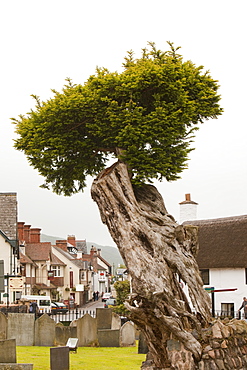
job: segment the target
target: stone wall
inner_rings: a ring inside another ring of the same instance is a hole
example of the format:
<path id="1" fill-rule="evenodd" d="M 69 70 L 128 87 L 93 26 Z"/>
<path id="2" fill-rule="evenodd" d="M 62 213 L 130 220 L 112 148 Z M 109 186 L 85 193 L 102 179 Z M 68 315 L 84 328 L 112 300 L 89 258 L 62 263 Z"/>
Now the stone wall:
<path id="1" fill-rule="evenodd" d="M 220 320 L 213 321 L 213 324 L 202 332 L 201 338 L 198 339 L 196 331 L 194 334 L 201 343 L 203 349 L 201 359 L 199 363 L 195 363 L 191 354 L 179 341 L 172 339 L 168 340 L 167 347 L 168 354 L 171 362 L 169 369 L 174 370 L 235 370 L 233 369 L 243 370 L 247 370 L 247 322 L 243 320 L 235 320 L 221 322 Z M 142 370 L 152 370 L 157 369 L 155 368 L 152 361 L 147 354 L 147 361 L 144 362 L 142 366 Z"/>

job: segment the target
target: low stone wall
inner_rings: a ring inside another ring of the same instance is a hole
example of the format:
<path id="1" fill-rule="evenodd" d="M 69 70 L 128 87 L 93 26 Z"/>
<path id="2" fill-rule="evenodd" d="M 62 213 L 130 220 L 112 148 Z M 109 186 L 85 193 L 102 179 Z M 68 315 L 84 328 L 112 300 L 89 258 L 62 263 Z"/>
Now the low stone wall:
<path id="1" fill-rule="evenodd" d="M 200 341 L 203 349 L 201 359 L 199 363 L 195 363 L 191 354 L 179 341 L 172 339 L 168 340 L 167 347 L 168 354 L 171 362 L 169 369 L 174 370 L 235 370 L 233 369 L 243 370 L 247 370 L 247 322 L 243 320 L 222 321 L 219 320 L 214 321 L 210 327 L 203 330 L 201 338 L 198 338 L 198 333 L 194 333 L 195 337 Z M 142 369 L 149 370 L 157 369 L 153 365 L 152 361 L 147 354 L 147 361 L 142 364 Z M 168 370 L 166 369 L 158 369 L 161 370 Z"/>
<path id="2" fill-rule="evenodd" d="M 0 370 L 33 370 L 33 364 L 20 364 L 4 363 L 0 363 Z"/>
<path id="3" fill-rule="evenodd" d="M 29 312 L 27 310 L 28 307 L 25 305 L 12 305 L 8 306 L 8 309 L 6 305 L 2 305 L 4 306 L 0 306 L 0 312 L 4 313 L 5 315 L 7 312 L 14 313 L 25 313 Z"/>
<path id="4" fill-rule="evenodd" d="M 247 369 L 247 323 L 243 320 L 234 320 L 223 323 L 219 320 L 217 320 L 212 327 L 204 331 L 202 336 L 203 350 L 202 359 L 199 364 L 201 370 L 213 369 L 218 370 L 227 369 L 225 370 L 242 369 Z"/>

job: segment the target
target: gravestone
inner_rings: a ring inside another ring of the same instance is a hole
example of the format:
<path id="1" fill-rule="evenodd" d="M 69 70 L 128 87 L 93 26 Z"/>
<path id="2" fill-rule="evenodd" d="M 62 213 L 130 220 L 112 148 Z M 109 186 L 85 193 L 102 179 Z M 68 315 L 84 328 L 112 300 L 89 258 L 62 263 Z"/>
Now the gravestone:
<path id="1" fill-rule="evenodd" d="M 114 312 L 112 314 L 112 318 L 111 329 L 115 330 L 119 330 L 121 327 L 121 319 L 119 315 Z"/>
<path id="2" fill-rule="evenodd" d="M 58 347 L 50 348 L 50 370 L 69 370 L 69 347 L 63 346 L 65 347 Z"/>
<path id="3" fill-rule="evenodd" d="M 7 339 L 11 339 L 15 338 L 16 340 L 16 345 L 19 346 L 33 346 L 34 344 L 34 323 L 35 319 L 33 314 L 25 313 L 8 313 L 7 335 Z"/>
<path id="4" fill-rule="evenodd" d="M 0 340 L 4 340 L 7 339 L 7 320 L 6 315 L 1 312 L 0 313 Z"/>
<path id="5" fill-rule="evenodd" d="M 105 329 L 102 329 L 98 330 L 98 338 L 99 346 L 102 347 L 120 347 L 120 330 Z"/>
<path id="6" fill-rule="evenodd" d="M 88 314 L 85 314 L 84 316 L 71 323 L 71 324 L 73 328 L 75 324 L 76 325 L 78 342 L 78 346 L 95 346 L 98 344 L 97 335 L 97 322 L 95 318 Z"/>
<path id="7" fill-rule="evenodd" d="M 0 363 L 16 363 L 16 340 L 14 339 L 8 339 L 4 340 L 0 340 Z"/>
<path id="8" fill-rule="evenodd" d="M 96 315 L 97 325 L 97 329 L 111 329 L 112 321 L 112 309 L 110 308 L 96 308 Z"/>
<path id="9" fill-rule="evenodd" d="M 146 341 L 142 332 L 141 331 L 139 335 L 138 350 L 138 354 L 147 354 L 149 352 L 148 347 Z"/>
<path id="10" fill-rule="evenodd" d="M 47 314 L 43 314 L 42 316 L 38 318 L 35 322 L 35 345 L 38 346 L 54 346 L 55 342 L 55 326 L 56 324 L 54 320 L 50 318 Z"/>
<path id="11" fill-rule="evenodd" d="M 134 324 L 130 321 L 128 321 L 121 327 L 120 334 L 120 345 L 124 347 L 131 346 L 135 346 L 135 328 Z"/>
<path id="12" fill-rule="evenodd" d="M 69 338 L 76 338 L 77 336 L 77 327 L 75 326 L 65 326 L 61 323 L 57 323 L 55 326 L 55 345 L 65 346 Z"/>

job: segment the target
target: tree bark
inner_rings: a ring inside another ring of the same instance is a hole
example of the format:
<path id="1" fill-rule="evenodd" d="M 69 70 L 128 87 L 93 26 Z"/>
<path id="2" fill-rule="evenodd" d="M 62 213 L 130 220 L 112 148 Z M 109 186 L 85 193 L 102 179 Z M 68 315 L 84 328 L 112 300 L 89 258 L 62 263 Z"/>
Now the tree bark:
<path id="1" fill-rule="evenodd" d="M 155 187 L 151 185 L 144 185 L 140 187 L 133 187 L 130 181 L 127 168 L 124 163 L 118 162 L 111 167 L 104 171 L 94 180 L 91 191 L 92 197 L 99 207 L 102 221 L 106 224 L 113 239 L 117 245 L 131 277 L 132 291 L 130 298 L 126 303 L 130 317 L 142 331 L 146 339 L 155 368 L 160 369 L 169 368 L 170 363 L 167 353 L 167 340 L 172 337 L 182 342 L 187 349 L 191 351 L 196 361 L 200 360 L 202 348 L 199 342 L 192 333 L 195 329 L 199 335 L 202 328 L 208 325 L 211 319 L 209 295 L 204 291 L 197 263 L 195 259 L 198 248 L 197 227 L 178 225 L 172 216 L 168 214 L 161 196 Z M 181 281 L 187 285 L 190 299 L 196 313 L 192 313 L 190 305 L 182 287 Z"/>

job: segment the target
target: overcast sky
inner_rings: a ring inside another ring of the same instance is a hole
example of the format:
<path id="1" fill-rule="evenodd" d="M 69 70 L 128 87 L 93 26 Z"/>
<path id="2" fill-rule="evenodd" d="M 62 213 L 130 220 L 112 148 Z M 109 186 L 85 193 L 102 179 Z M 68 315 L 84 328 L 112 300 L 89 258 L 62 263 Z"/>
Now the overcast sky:
<path id="1" fill-rule="evenodd" d="M 44 101 L 52 96 L 51 89 L 61 90 L 66 77 L 71 77 L 74 83 L 84 83 L 89 76 L 94 73 L 96 66 L 106 67 L 111 71 L 120 71 L 126 52 L 131 49 L 135 51 L 137 57 L 149 41 L 153 41 L 163 50 L 168 48 L 165 41 L 172 41 L 177 46 L 182 46 L 180 51 L 185 60 L 190 59 L 197 65 L 204 65 L 206 70 L 210 70 L 212 77 L 219 81 L 224 113 L 219 119 L 205 122 L 197 133 L 188 169 L 182 173 L 182 179 L 171 183 L 163 182 L 157 184 L 169 212 L 179 221 L 179 202 L 183 201 L 186 193 L 191 193 L 192 200 L 198 202 L 198 219 L 225 217 L 247 213 L 247 161 L 246 138 L 247 134 L 246 121 L 246 88 L 247 84 L 246 69 L 246 24 L 247 4 L 246 0 L 227 1 L 223 0 L 177 0 L 130 1 L 106 0 L 79 1 L 48 0 L 9 0 L 0 2 L 1 60 L 0 157 L 0 192 L 17 192 L 19 220 L 40 228 L 43 233 L 64 238 L 71 234 L 78 238 L 104 245 L 114 245 L 106 227 L 101 222 L 96 204 L 90 198 L 90 186 L 92 179 L 88 179 L 88 187 L 84 192 L 70 197 L 58 196 L 47 190 L 39 188 L 43 180 L 34 169 L 30 167 L 24 155 L 13 148 L 14 126 L 9 119 L 26 113 L 35 106 L 30 94 L 36 94 Z"/>

